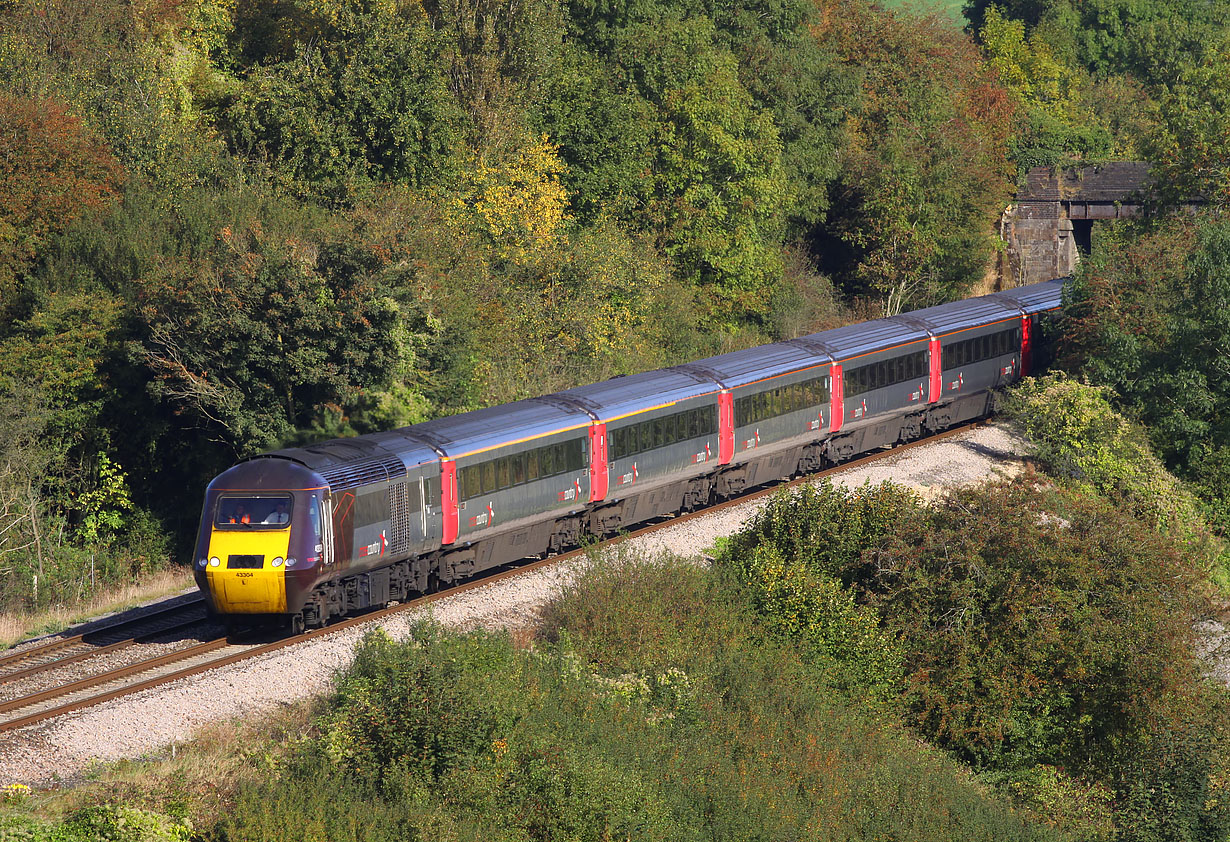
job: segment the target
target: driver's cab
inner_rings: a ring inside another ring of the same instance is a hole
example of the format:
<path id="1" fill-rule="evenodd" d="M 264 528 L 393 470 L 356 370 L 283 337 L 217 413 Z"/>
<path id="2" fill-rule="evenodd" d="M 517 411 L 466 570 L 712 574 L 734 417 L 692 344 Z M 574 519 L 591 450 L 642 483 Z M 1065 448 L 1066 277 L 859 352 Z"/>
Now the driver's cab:
<path id="1" fill-rule="evenodd" d="M 194 560 L 194 573 L 198 584 L 211 600 L 214 611 L 223 614 L 281 614 L 298 612 L 299 606 L 288 605 L 287 577 L 312 579 L 319 566 L 330 563 L 332 556 L 329 536 L 328 493 L 312 470 L 282 459 L 255 459 L 235 466 L 217 477 L 207 490 Z"/>

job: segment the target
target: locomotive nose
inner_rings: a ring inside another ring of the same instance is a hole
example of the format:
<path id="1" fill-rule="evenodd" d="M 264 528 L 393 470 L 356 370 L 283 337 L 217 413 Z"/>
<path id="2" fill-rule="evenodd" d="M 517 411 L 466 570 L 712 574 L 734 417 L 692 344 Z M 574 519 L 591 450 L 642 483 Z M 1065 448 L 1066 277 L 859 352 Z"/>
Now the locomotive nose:
<path id="1" fill-rule="evenodd" d="M 249 535 L 216 532 L 210 543 L 210 560 L 205 570 L 217 612 L 227 614 L 248 614 L 281 613 L 287 610 L 284 561 L 289 543 L 289 528 L 276 533 L 260 533 Z"/>
<path id="2" fill-rule="evenodd" d="M 292 530 L 292 496 L 288 493 L 241 493 L 222 494 L 215 503 L 204 570 L 216 612 L 224 614 L 274 614 L 286 612 L 285 561 L 288 557 Z"/>

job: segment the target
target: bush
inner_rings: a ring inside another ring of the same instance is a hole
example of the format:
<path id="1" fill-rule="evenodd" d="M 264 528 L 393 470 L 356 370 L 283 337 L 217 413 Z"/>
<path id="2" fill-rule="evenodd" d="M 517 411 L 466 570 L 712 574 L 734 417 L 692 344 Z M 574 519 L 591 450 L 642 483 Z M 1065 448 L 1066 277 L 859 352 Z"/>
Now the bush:
<path id="1" fill-rule="evenodd" d="M 1223 590 L 1230 589 L 1230 558 L 1222 541 L 1214 540 L 1204 516 L 1205 508 L 1187 486 L 1168 471 L 1154 453 L 1144 430 L 1124 417 L 1111 404 L 1112 394 L 1108 388 L 1084 385 L 1059 373 L 1023 381 L 1009 393 L 1002 411 L 1029 441 L 1033 454 L 1048 473 L 1076 487 L 1103 495 L 1186 546 L 1190 555 L 1205 564 Z"/>
<path id="2" fill-rule="evenodd" d="M 1113 795 L 1114 829 L 1135 838 L 1163 838 L 1225 828 L 1230 812 L 1216 795 L 1225 772 L 1221 709 L 1209 701 L 1227 693 L 1203 687 L 1192 622 L 1206 606 L 1203 573 L 1182 542 L 1160 534 L 1130 508 L 1082 490 L 1055 486 L 1029 473 L 1013 481 L 953 492 L 931 508 L 891 485 L 848 492 L 827 487 L 774 499 L 746 529 L 729 541 L 723 560 L 744 599 L 779 638 L 806 643 L 809 658 L 835 640 L 833 657 L 856 664 L 862 651 L 895 652 L 905 671 L 902 699 L 908 721 L 929 739 L 972 764 L 1024 805 L 1087 837 L 1107 834 L 1108 797 Z M 1105 472 L 1103 461 L 1088 463 Z"/>
<path id="3" fill-rule="evenodd" d="M 901 675 L 901 653 L 894 639 L 880 628 L 878 615 L 858 605 L 849 585 L 868 574 L 858 564 L 864 549 L 879 542 L 897 518 L 920 517 L 924 511 L 918 498 L 906 489 L 889 484 L 848 492 L 826 483 L 820 486 L 805 486 L 797 492 L 778 492 L 750 523 L 724 546 L 719 562 L 736 580 L 750 607 L 778 639 L 803 642 L 811 662 L 840 687 L 870 689 L 884 696 Z"/>
<path id="4" fill-rule="evenodd" d="M 282 763 L 270 778 L 241 789 L 232 812 L 213 829 L 215 837 L 231 840 L 328 839 L 549 840 L 769 840 L 789 838 L 1042 839 L 1060 835 L 1028 824 L 972 785 L 953 762 L 919 746 L 910 736 L 868 715 L 851 699 L 821 683 L 789 647 L 772 643 L 718 575 L 674 558 L 648 563 L 628 558 L 610 567 L 596 565 L 564 590 L 547 609 L 543 638 L 534 649 L 516 650 L 505 635 L 458 635 L 421 625 L 402 643 L 369 636 L 319 722 L 320 735 Z"/>

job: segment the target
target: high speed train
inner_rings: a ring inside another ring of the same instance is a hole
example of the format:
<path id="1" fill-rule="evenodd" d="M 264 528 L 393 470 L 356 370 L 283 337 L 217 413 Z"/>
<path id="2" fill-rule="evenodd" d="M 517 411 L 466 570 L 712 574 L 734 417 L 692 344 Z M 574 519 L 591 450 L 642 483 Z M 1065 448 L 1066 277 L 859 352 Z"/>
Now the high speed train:
<path id="1" fill-rule="evenodd" d="M 669 513 L 693 510 L 771 481 L 815 471 L 873 450 L 909 441 L 989 413 L 993 393 L 1046 363 L 1050 323 L 1060 311 L 1062 280 L 1053 280 L 501 405 L 384 432 L 267 453 L 240 462 L 215 478 L 207 488 L 194 559 L 195 578 L 213 612 L 232 621 L 276 620 L 296 631 L 323 625 L 333 617 L 407 599 L 501 564 L 574 547 L 586 536 L 606 536 Z"/>

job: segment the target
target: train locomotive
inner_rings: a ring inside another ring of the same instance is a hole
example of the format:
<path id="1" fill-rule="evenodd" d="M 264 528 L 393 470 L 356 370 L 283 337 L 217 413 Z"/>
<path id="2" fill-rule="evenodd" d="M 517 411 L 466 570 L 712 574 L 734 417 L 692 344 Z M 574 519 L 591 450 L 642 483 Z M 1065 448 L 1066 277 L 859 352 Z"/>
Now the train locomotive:
<path id="1" fill-rule="evenodd" d="M 1047 361 L 1049 325 L 1061 307 L 1062 280 L 1054 280 L 585 386 L 389 431 L 271 452 L 245 460 L 222 473 L 207 486 L 193 571 L 211 611 L 232 623 L 281 622 L 296 632 L 326 624 L 330 619 L 438 589 L 491 567 L 576 546 L 585 535 L 603 537 L 656 517 L 699 508 L 761 484 L 821 469 L 870 451 L 910 440 L 989 413 L 993 391 L 1016 381 Z"/>

